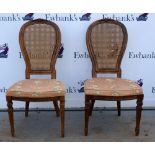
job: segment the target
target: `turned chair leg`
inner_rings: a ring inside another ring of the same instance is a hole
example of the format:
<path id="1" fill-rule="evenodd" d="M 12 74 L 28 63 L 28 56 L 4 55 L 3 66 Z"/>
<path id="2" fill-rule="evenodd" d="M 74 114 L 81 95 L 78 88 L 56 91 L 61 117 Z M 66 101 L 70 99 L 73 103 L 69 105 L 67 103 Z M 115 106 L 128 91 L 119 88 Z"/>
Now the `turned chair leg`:
<path id="1" fill-rule="evenodd" d="M 121 102 L 119 101 L 117 101 L 117 106 L 118 116 L 122 115 L 121 114 Z"/>
<path id="2" fill-rule="evenodd" d="M 61 127 L 61 137 L 64 137 L 64 126 L 65 116 L 64 111 L 65 105 L 65 101 L 64 100 L 60 100 L 60 113 Z"/>
<path id="3" fill-rule="evenodd" d="M 91 100 L 91 103 L 89 116 L 92 116 L 92 112 L 94 107 L 95 101 L 96 100 Z"/>
<path id="4" fill-rule="evenodd" d="M 136 113 L 136 122 L 135 135 L 138 136 L 140 131 L 140 126 L 141 116 L 143 101 L 143 97 L 137 99 Z"/>
<path id="5" fill-rule="evenodd" d="M 9 119 L 11 131 L 11 135 L 14 137 L 15 136 L 14 123 L 13 109 L 13 105 L 12 107 L 13 103 L 11 99 L 7 99 L 7 103 L 8 111 Z"/>
<path id="6" fill-rule="evenodd" d="M 56 116 L 59 117 L 60 113 L 60 108 L 59 110 L 58 102 L 57 101 L 53 101 L 54 107 L 56 112 Z"/>
<path id="7" fill-rule="evenodd" d="M 25 104 L 25 117 L 28 117 L 29 108 L 29 104 L 28 100 Z"/>

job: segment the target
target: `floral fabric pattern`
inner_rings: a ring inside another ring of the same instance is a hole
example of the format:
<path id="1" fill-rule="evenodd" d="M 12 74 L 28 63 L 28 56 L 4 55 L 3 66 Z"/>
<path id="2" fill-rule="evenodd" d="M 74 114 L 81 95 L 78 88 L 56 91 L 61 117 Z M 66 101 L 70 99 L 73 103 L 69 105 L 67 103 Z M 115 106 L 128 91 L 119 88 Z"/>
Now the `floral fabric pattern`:
<path id="1" fill-rule="evenodd" d="M 90 80 L 85 81 L 84 90 L 86 95 L 91 95 L 108 96 L 123 96 L 138 95 L 143 94 L 143 91 L 141 87 L 133 81 L 125 79 L 119 78 L 94 78 Z"/>
<path id="2" fill-rule="evenodd" d="M 8 89 L 7 94 L 7 96 L 22 97 L 29 97 L 34 98 L 45 97 L 49 97 L 64 96 L 65 94 L 65 87 L 63 83 L 54 79 L 25 79 L 27 80 L 20 81 L 16 83 Z"/>

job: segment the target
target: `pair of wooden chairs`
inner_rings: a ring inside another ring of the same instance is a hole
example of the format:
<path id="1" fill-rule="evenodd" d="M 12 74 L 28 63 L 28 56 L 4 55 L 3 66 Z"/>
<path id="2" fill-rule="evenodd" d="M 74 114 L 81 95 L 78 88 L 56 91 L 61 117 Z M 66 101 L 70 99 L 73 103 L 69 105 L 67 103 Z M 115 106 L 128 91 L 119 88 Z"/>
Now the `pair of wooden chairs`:
<path id="1" fill-rule="evenodd" d="M 58 53 L 61 43 L 61 34 L 58 26 L 53 22 L 41 19 L 37 19 L 26 23 L 22 26 L 19 35 L 19 42 L 22 53 L 26 64 L 25 77 L 26 79 L 22 81 L 16 83 L 8 89 L 6 96 L 7 103 L 12 136 L 16 135 L 15 134 L 14 126 L 13 107 L 13 100 L 24 101 L 26 102 L 25 107 L 25 116 L 28 117 L 29 105 L 30 101 L 37 102 L 49 101 L 53 101 L 57 117 L 60 115 L 61 123 L 61 136 L 64 137 L 64 117 L 65 95 L 65 88 L 64 84 L 60 81 L 56 80 L 56 73 L 55 66 L 58 55 Z M 89 134 L 88 133 L 88 126 L 89 116 L 91 116 L 95 101 L 96 100 L 104 100 L 117 101 L 118 116 L 120 116 L 121 105 L 120 102 L 122 100 L 128 100 L 137 99 L 136 114 L 136 123 L 135 134 L 138 135 L 139 131 L 143 99 L 143 92 L 141 87 L 134 82 L 126 79 L 121 79 L 121 70 L 120 65 L 126 48 L 127 40 L 127 31 L 124 25 L 117 21 L 107 19 L 105 20 L 99 20 L 90 25 L 87 31 L 86 37 L 86 41 L 88 49 L 92 63 L 92 79 L 86 81 L 84 86 L 85 96 L 85 135 Z M 35 74 L 51 74 L 51 79 L 30 79 L 30 75 Z M 98 78 L 96 73 L 113 73 L 117 74 L 117 78 Z"/>

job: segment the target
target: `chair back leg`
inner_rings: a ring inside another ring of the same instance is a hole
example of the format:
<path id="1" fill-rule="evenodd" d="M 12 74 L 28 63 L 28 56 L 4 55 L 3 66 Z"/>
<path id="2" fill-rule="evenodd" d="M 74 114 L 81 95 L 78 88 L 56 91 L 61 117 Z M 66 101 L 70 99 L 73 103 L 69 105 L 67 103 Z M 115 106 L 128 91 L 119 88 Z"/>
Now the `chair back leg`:
<path id="1" fill-rule="evenodd" d="M 117 106 L 118 116 L 121 116 L 121 102 L 119 101 L 117 101 Z"/>
<path id="2" fill-rule="evenodd" d="M 91 103 L 89 116 L 92 116 L 92 112 L 94 107 L 95 101 L 96 100 L 91 100 Z"/>
<path id="3" fill-rule="evenodd" d="M 59 117 L 60 113 L 60 108 L 59 110 L 58 102 L 57 101 L 53 101 L 54 107 L 56 112 L 56 116 Z"/>
<path id="4" fill-rule="evenodd" d="M 29 108 L 29 104 L 28 100 L 25 104 L 25 117 L 28 117 Z"/>

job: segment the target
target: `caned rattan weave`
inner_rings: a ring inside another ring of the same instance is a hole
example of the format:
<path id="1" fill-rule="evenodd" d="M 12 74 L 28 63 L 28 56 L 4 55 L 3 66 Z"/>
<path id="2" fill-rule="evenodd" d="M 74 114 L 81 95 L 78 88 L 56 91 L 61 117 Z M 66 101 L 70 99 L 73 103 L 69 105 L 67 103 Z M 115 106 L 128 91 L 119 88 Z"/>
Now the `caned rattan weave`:
<path id="1" fill-rule="evenodd" d="M 99 24 L 94 27 L 93 28 L 91 34 L 91 39 L 94 52 L 97 63 L 97 66 L 96 66 L 98 70 L 103 69 L 116 69 L 117 65 L 117 62 L 120 51 L 121 53 L 122 44 L 124 36 L 123 32 L 120 26 L 110 23 L 112 24 L 108 24 L 104 23 L 106 24 Z"/>
<path id="2" fill-rule="evenodd" d="M 49 25 L 45 24 L 41 24 L 37 23 L 39 24 L 32 25 L 26 28 L 24 35 L 24 41 L 28 56 L 30 60 L 31 68 L 33 70 L 50 70 L 50 64 L 52 57 L 53 52 L 56 41 L 56 32 L 54 28 Z"/>

